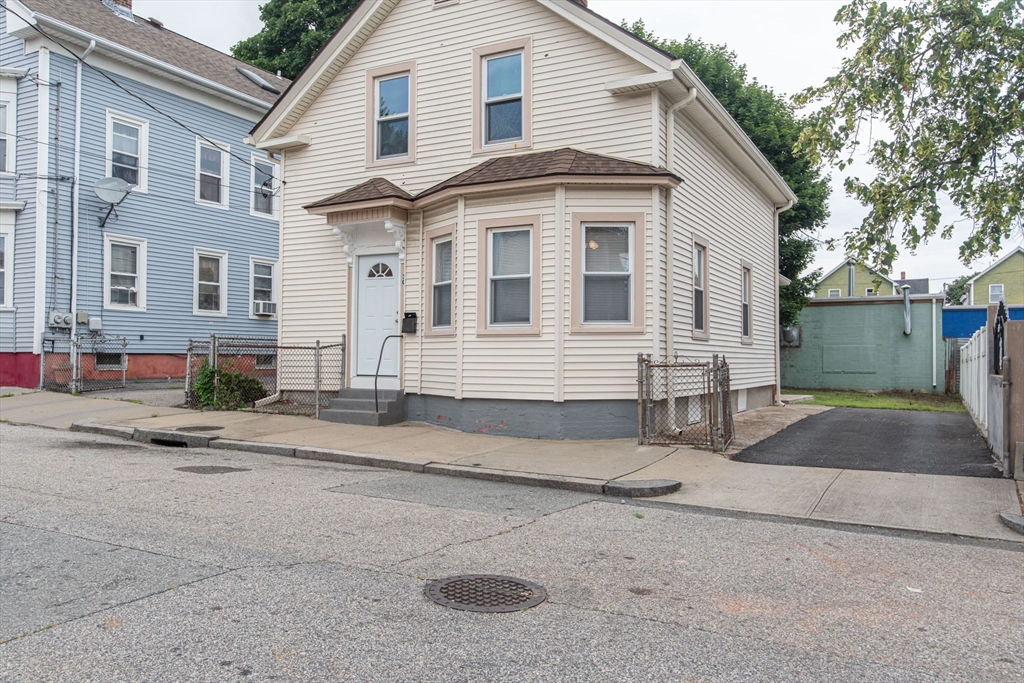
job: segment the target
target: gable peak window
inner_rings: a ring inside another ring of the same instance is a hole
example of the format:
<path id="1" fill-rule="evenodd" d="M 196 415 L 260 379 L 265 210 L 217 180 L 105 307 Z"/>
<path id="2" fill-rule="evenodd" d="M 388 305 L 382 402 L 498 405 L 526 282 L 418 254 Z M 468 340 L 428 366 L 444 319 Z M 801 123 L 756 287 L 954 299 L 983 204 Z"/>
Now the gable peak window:
<path id="1" fill-rule="evenodd" d="M 517 141 L 523 139 L 524 97 L 524 51 L 517 51 L 511 53 L 484 57 L 484 142 L 488 144 Z"/>
<path id="2" fill-rule="evenodd" d="M 992 304 L 998 303 L 1004 300 L 1004 284 L 991 284 L 989 287 L 989 303 Z"/>
<path id="3" fill-rule="evenodd" d="M 409 156 L 410 106 L 410 73 L 375 78 L 375 134 L 376 138 L 375 156 L 378 161 Z"/>

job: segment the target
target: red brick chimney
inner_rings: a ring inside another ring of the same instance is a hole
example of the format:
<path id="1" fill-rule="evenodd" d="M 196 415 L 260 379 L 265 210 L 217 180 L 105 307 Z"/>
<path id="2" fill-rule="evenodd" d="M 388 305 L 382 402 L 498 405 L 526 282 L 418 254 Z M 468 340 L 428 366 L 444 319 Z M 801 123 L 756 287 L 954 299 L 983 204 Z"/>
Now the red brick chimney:
<path id="1" fill-rule="evenodd" d="M 906 272 L 902 270 L 900 278 L 901 280 L 905 280 L 906 278 Z"/>
<path id="2" fill-rule="evenodd" d="M 132 6 L 133 0 L 113 0 L 113 2 L 126 8 L 132 11 L 133 7 Z"/>

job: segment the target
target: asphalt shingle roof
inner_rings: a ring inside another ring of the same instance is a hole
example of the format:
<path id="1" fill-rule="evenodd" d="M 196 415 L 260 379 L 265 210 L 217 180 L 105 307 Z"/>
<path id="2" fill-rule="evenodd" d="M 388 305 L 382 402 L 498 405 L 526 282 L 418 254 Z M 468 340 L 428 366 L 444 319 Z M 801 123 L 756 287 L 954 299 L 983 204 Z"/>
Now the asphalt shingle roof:
<path id="1" fill-rule="evenodd" d="M 24 5 L 34 12 L 75 27 L 94 35 L 260 100 L 272 105 L 280 96 L 262 88 L 236 70 L 243 68 L 255 73 L 282 93 L 291 84 L 289 80 L 253 66 L 164 28 L 159 27 L 136 15 L 134 23 L 118 16 L 100 0 L 20 0 Z"/>
<path id="2" fill-rule="evenodd" d="M 384 178 L 373 178 L 350 189 L 305 206 L 305 209 L 342 204 L 347 204 L 389 198 L 399 198 L 411 201 L 414 197 Z"/>

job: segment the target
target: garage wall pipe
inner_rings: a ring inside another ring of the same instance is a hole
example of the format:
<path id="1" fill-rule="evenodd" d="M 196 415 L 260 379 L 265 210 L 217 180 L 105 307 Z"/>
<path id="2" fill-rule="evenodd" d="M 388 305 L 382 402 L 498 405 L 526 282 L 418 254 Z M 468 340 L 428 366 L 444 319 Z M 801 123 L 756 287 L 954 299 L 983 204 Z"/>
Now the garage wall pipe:
<path id="1" fill-rule="evenodd" d="M 903 285 L 902 287 L 904 302 L 904 311 L 905 317 L 903 334 L 908 336 L 912 334 L 912 325 L 910 295 L 910 285 Z M 933 332 L 934 330 L 934 323 L 933 325 Z"/>
<path id="2" fill-rule="evenodd" d="M 667 202 L 666 211 L 666 271 L 667 275 L 666 290 L 666 358 L 673 354 L 674 340 L 674 318 L 673 313 L 674 291 L 674 211 L 675 188 L 669 187 L 666 193 Z M 666 168 L 670 173 L 674 173 L 675 164 L 676 114 L 696 100 L 697 89 L 691 86 L 683 100 L 669 107 L 666 114 Z M 673 433 L 679 434 L 683 431 L 678 428 L 676 398 L 674 394 L 671 373 L 667 378 L 667 394 L 670 424 Z M 655 300 L 655 309 L 659 305 Z"/>

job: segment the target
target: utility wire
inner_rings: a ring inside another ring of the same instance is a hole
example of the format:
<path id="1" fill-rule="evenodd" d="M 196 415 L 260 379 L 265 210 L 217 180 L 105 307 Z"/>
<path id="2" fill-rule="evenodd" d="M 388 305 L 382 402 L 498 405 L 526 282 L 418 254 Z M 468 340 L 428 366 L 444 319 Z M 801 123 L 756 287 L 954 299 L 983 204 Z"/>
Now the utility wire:
<path id="1" fill-rule="evenodd" d="M 172 122 L 218 149 L 222 149 L 219 144 L 208 138 L 150 102 L 141 96 L 128 89 L 104 71 L 89 63 L 68 47 L 42 30 L 39 26 L 12 9 L 7 5 L 6 0 L 0 0 L 0 7 L 4 8 L 9 12 L 20 19 L 38 33 L 60 47 L 76 60 L 104 78 L 116 87 Z M 252 166 L 251 162 L 230 151 L 222 150 L 248 166 Z M 284 184 L 283 180 L 275 178 L 279 183 Z"/>

